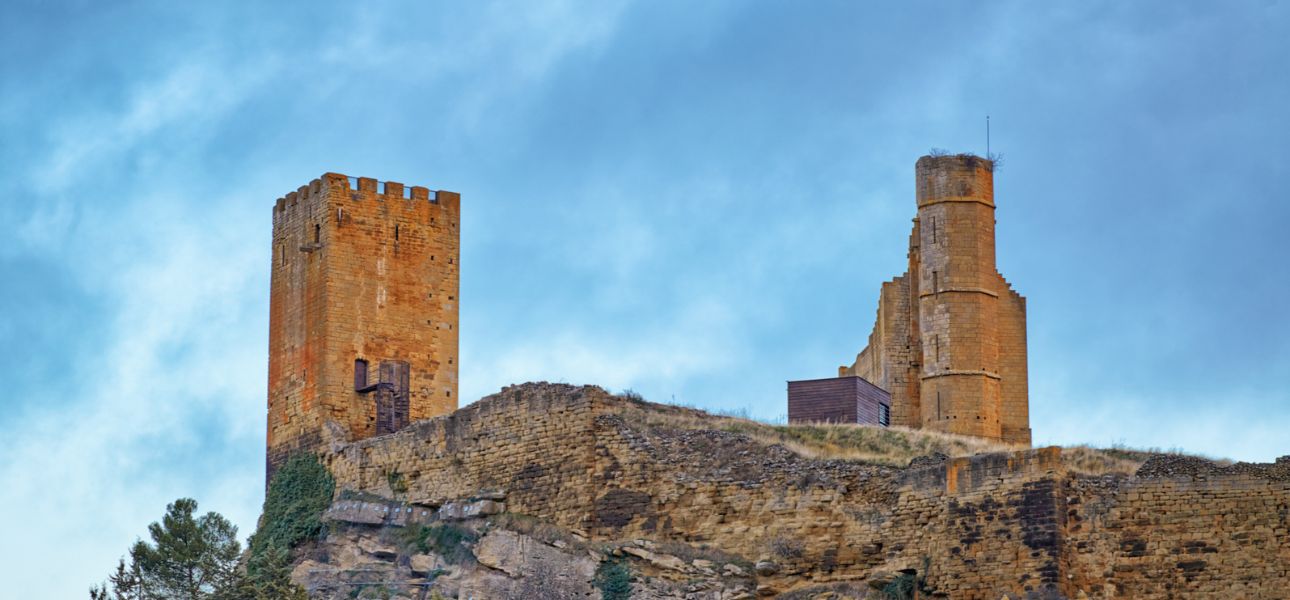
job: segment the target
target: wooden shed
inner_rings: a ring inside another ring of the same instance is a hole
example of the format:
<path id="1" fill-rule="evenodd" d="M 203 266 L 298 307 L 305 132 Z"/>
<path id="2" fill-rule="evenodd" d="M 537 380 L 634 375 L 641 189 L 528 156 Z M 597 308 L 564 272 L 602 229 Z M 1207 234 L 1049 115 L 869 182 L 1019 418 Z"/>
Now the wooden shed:
<path id="1" fill-rule="evenodd" d="M 890 424 L 890 393 L 858 376 L 841 377 L 787 382 L 788 394 L 788 423 L 830 422 L 835 423 L 860 423 L 886 426 Z"/>

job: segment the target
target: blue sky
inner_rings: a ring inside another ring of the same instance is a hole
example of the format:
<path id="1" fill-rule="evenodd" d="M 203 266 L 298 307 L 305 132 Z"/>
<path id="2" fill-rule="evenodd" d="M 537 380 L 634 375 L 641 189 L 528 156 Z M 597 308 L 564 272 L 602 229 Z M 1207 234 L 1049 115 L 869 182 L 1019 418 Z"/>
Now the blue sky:
<path id="1" fill-rule="evenodd" d="M 461 393 L 472 400 L 515 381 L 548 380 L 636 389 L 648 398 L 774 418 L 784 413 L 784 380 L 829 376 L 860 349 L 873 322 L 879 283 L 902 272 L 914 204 L 913 161 L 932 148 L 984 152 L 984 115 L 993 123 L 992 149 L 1006 157 L 996 179 L 999 266 L 1029 302 L 1031 409 L 1036 443 L 1154 446 L 1262 462 L 1290 452 L 1290 320 L 1287 316 L 1290 201 L 1290 3 L 1270 2 L 889 3 L 831 2 L 347 3 L 58 3 L 15 0 L 0 6 L 0 358 L 7 384 L 0 416 L 0 511 L 12 518 L 0 559 L 8 589 L 41 597 L 79 597 L 172 500 L 185 495 L 232 518 L 250 534 L 262 492 L 270 217 L 272 200 L 328 170 L 462 192 Z"/>

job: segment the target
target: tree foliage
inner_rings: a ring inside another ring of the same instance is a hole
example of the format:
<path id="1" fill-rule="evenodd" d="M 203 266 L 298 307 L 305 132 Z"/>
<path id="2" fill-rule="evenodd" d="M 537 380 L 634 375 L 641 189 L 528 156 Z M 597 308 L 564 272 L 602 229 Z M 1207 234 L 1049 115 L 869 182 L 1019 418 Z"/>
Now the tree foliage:
<path id="1" fill-rule="evenodd" d="M 237 537 L 237 528 L 221 515 L 212 512 L 196 517 L 197 501 L 183 497 L 170 504 L 161 522 L 154 522 L 149 527 L 150 542 L 139 539 L 129 550 L 129 563 L 121 559 L 115 573 L 109 576 L 109 583 L 91 589 L 91 599 L 98 600 L 201 600 L 215 598 L 233 588 L 238 581 L 237 564 L 241 549 Z"/>
<path id="2" fill-rule="evenodd" d="M 631 578 L 631 572 L 627 565 L 621 560 L 609 560 L 599 563 L 593 583 L 601 593 L 601 599 L 606 600 L 626 600 L 630 598 L 632 593 Z"/>
<path id="3" fill-rule="evenodd" d="M 291 582 L 291 550 L 302 542 L 323 532 L 321 514 L 330 505 L 335 481 L 324 466 L 313 455 L 296 455 L 276 472 L 268 490 L 259 527 L 248 543 L 249 548 L 244 565 L 240 568 L 241 547 L 236 538 L 237 528 L 216 512 L 195 518 L 196 500 L 182 498 L 169 505 L 162 521 L 148 526 L 151 542 L 139 541 L 129 549 L 129 563 L 124 558 L 105 584 L 90 588 L 90 600 L 308 600 L 305 591 Z"/>

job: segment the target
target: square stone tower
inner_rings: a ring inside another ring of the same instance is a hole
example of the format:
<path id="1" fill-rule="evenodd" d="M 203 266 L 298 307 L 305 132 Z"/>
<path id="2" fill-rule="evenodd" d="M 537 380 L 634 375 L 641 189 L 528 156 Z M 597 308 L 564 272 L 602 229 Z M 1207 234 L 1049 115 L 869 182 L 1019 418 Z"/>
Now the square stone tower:
<path id="1" fill-rule="evenodd" d="M 975 436 L 1018 444 L 1030 444 L 1025 301 L 997 271 L 995 259 L 995 211 L 992 162 L 972 155 L 923 156 L 916 163 L 917 214 L 910 239 L 908 272 L 882 285 L 877 320 L 867 343 L 852 365 L 839 367 L 839 376 L 859 375 L 891 393 L 892 424 Z"/>
<path id="2" fill-rule="evenodd" d="M 329 421 L 338 423 L 353 440 L 396 431 L 409 422 L 451 412 L 457 408 L 460 195 L 390 182 L 378 187 L 377 180 L 327 173 L 277 201 L 274 206 L 269 349 L 267 459 L 268 476 L 294 452 L 317 450 L 322 442 L 322 427 Z"/>

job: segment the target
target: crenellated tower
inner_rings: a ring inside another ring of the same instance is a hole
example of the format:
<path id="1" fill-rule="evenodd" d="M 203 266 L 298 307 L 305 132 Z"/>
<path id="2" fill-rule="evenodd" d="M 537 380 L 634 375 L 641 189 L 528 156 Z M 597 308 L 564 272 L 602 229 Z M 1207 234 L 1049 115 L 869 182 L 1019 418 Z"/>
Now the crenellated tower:
<path id="1" fill-rule="evenodd" d="M 1019 444 L 1030 444 L 1026 347 L 1025 299 L 1015 292 L 998 272 L 995 260 L 995 211 L 992 161 L 971 155 L 924 156 L 916 162 L 917 213 L 910 241 L 908 272 L 882 286 L 877 321 L 868 343 L 851 366 L 839 367 L 839 374 L 861 376 L 891 393 L 892 424 L 969 435 Z"/>
<path id="2" fill-rule="evenodd" d="M 322 429 L 328 421 L 339 423 L 353 440 L 396 431 L 409 422 L 451 412 L 457 408 L 460 195 L 449 192 L 328 173 L 278 200 L 273 208 L 273 240 L 270 312 L 267 455 L 268 476 L 293 452 L 316 450 L 322 443 Z"/>

